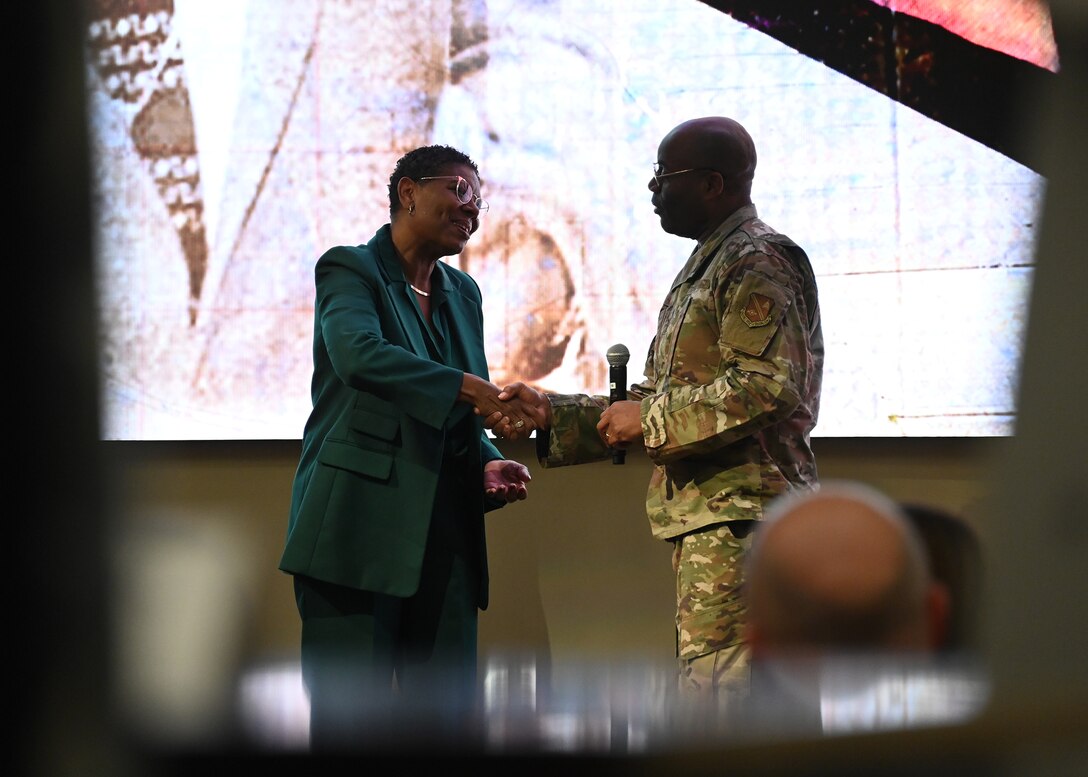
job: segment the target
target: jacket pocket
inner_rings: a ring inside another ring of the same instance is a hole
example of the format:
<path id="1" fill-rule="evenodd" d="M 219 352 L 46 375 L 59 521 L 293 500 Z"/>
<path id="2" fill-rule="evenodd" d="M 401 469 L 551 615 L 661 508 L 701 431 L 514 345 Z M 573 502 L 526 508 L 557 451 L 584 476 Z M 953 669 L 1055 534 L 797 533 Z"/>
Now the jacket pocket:
<path id="1" fill-rule="evenodd" d="M 400 424 L 397 418 L 375 412 L 365 408 L 357 408 L 352 412 L 349 424 L 352 430 L 366 434 L 391 443 L 396 437 Z"/>
<path id="2" fill-rule="evenodd" d="M 392 469 L 392 457 L 389 453 L 369 450 L 347 442 L 335 440 L 326 440 L 319 453 L 318 460 L 325 465 L 381 480 L 388 480 Z"/>

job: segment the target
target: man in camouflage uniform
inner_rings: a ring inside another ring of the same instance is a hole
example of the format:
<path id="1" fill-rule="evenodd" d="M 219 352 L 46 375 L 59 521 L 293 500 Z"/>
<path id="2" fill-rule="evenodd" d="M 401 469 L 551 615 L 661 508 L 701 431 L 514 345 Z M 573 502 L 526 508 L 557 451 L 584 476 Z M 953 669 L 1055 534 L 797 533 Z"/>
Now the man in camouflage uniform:
<path id="1" fill-rule="evenodd" d="M 681 123 L 662 139 L 649 189 L 663 230 L 698 242 L 666 295 L 645 366 L 645 382 L 630 386 L 628 400 L 612 403 L 602 396 L 539 394 L 520 383 L 506 389 L 539 406 L 538 455 L 543 466 L 552 467 L 604 459 L 613 447 L 643 443 L 654 468 L 647 495 L 647 511 L 654 536 L 674 543 L 673 563 L 677 582 L 677 649 L 682 689 L 700 699 L 726 700 L 748 686 L 748 650 L 743 641 L 742 562 L 767 502 L 783 492 L 814 487 L 818 477 L 809 438 L 817 419 L 822 372 L 823 343 L 814 275 L 804 250 L 759 220 L 749 195 L 757 156 L 750 135 L 737 121 L 722 117 L 705 117 Z"/>

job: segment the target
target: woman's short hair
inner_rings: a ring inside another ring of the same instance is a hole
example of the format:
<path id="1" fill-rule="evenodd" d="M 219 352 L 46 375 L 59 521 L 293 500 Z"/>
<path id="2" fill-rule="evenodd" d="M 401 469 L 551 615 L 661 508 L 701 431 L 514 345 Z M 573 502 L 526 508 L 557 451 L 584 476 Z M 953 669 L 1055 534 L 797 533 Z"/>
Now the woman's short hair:
<path id="1" fill-rule="evenodd" d="M 398 187 L 401 179 L 407 177 L 415 181 L 424 177 L 442 174 L 447 166 L 456 164 L 469 166 L 478 176 L 479 172 L 477 165 L 468 155 L 453 147 L 439 144 L 419 147 L 407 152 L 398 160 L 390 178 L 389 187 L 390 215 L 396 213 L 401 207 L 399 200 Z"/>

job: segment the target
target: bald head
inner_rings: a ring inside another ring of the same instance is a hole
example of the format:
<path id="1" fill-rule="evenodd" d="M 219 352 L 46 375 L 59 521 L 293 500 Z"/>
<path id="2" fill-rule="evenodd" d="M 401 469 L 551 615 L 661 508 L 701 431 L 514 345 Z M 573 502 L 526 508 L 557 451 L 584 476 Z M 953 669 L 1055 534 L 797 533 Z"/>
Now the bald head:
<path id="1" fill-rule="evenodd" d="M 661 143 L 670 142 L 681 146 L 693 165 L 715 170 L 722 174 L 727 190 L 749 197 L 756 164 L 756 152 L 753 140 L 745 128 L 739 122 L 727 117 L 712 116 L 688 120 L 676 126 Z"/>
<path id="2" fill-rule="evenodd" d="M 772 507 L 753 544 L 746 581 L 752 651 L 765 653 L 820 649 L 884 649 L 897 651 L 926 650 L 937 646 L 939 620 L 945 615 L 930 575 L 923 545 L 899 507 L 886 497 L 859 484 L 832 484 L 807 495 L 782 498 Z"/>
<path id="3" fill-rule="evenodd" d="M 702 240 L 735 211 L 751 203 L 751 189 L 756 163 L 756 153 L 753 141 L 744 127 L 734 120 L 726 117 L 702 117 L 683 122 L 668 132 L 659 144 L 657 162 L 663 173 L 653 177 L 647 184 L 654 195 L 651 201 L 660 217 L 662 228 L 667 232 L 684 237 Z"/>

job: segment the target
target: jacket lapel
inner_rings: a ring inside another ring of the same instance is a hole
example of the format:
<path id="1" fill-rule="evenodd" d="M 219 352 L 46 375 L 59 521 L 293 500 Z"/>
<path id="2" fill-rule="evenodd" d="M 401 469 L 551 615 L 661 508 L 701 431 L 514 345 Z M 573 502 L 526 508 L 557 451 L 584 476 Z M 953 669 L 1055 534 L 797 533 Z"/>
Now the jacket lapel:
<path id="1" fill-rule="evenodd" d="M 387 286 L 388 295 L 392 303 L 392 309 L 413 353 L 422 357 L 429 358 L 429 353 L 420 326 L 417 322 L 419 314 L 413 297 L 392 243 L 390 227 L 386 224 L 375 237 L 383 278 Z"/>
<path id="2" fill-rule="evenodd" d="M 483 353 L 482 333 L 478 325 L 479 312 L 475 303 L 469 300 L 461 291 L 461 279 L 456 277 L 440 262 L 438 267 L 441 278 L 441 284 L 447 300 L 449 325 L 451 330 L 452 346 L 458 349 L 466 363 L 468 371 L 482 377 L 488 377 L 486 361 L 482 361 L 480 357 Z"/>

